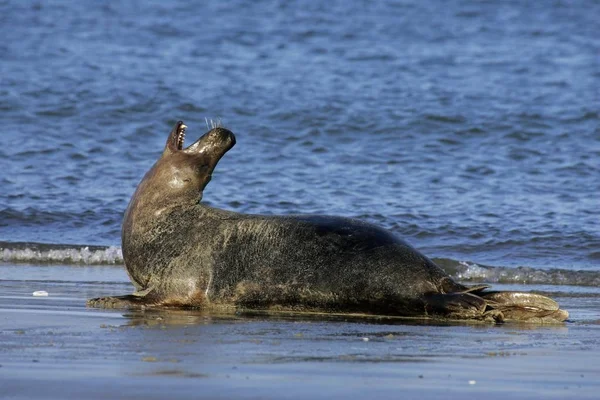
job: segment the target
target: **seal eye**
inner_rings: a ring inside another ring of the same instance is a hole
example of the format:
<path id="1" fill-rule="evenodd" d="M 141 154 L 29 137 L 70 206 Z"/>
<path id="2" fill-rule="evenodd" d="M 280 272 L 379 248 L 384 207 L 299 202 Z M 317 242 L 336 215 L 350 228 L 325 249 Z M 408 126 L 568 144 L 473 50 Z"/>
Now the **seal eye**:
<path id="1" fill-rule="evenodd" d="M 182 123 L 181 123 L 178 128 L 177 139 L 177 149 L 182 151 L 185 138 L 185 133 L 187 126 Z"/>
<path id="2" fill-rule="evenodd" d="M 195 172 L 199 175 L 205 175 L 210 173 L 210 166 L 206 164 L 202 164 L 197 166 L 196 165 L 196 170 Z"/>

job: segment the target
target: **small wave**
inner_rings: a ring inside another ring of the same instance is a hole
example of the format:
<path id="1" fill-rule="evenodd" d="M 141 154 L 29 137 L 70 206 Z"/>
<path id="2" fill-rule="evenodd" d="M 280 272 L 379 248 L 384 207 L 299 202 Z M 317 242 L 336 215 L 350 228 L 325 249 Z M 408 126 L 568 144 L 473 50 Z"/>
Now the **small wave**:
<path id="1" fill-rule="evenodd" d="M 600 286 L 600 271 L 590 271 L 559 269 L 555 268 L 551 269 L 541 269 L 529 267 L 499 267 L 485 266 L 470 262 L 447 259 L 434 259 L 434 261 L 456 280 L 466 282 L 472 281 L 477 282 L 511 284 L 538 285 L 561 285 L 584 286 Z"/>
<path id="2" fill-rule="evenodd" d="M 428 114 L 426 113 L 425 119 L 430 121 L 437 122 L 452 124 L 463 124 L 467 122 L 467 118 L 465 116 L 457 114 L 455 115 Z"/>
<path id="3" fill-rule="evenodd" d="M 52 244 L 30 243 L 0 243 L 0 254 L 3 262 L 42 264 L 77 264 L 90 265 L 123 264 L 123 258 L 121 248 L 116 246 L 54 245 Z"/>
<path id="4" fill-rule="evenodd" d="M 433 260 L 451 276 L 458 281 L 511 284 L 536 285 L 600 286 L 600 271 L 589 271 L 558 269 L 543 269 L 528 267 L 502 267 L 486 266 L 470 262 L 442 258 L 438 258 Z M 37 264 L 97 265 L 124 265 L 121 247 L 116 246 L 99 246 L 85 245 L 51 244 L 20 242 L 0 242 L 0 256 L 2 262 Z"/>

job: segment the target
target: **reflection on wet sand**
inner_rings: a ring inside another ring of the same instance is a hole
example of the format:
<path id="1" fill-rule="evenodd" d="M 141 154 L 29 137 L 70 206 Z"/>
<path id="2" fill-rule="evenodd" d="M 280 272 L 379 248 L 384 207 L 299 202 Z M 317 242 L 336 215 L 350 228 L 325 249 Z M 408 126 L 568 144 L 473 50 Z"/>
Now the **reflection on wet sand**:
<path id="1" fill-rule="evenodd" d="M 102 310 L 85 308 L 85 299 L 98 293 L 123 292 L 123 283 L 104 283 L 83 267 L 70 268 L 69 279 L 46 281 L 28 279 L 44 271 L 21 266 L 21 278 L 0 281 L 0 366 L 0 384 L 4 394 L 17 398 L 33 398 L 51 390 L 55 398 L 83 397 L 92 392 L 103 398 L 135 398 L 194 397 L 199 393 L 197 385 L 201 384 L 203 395 L 230 398 L 250 397 L 249 384 L 254 397 L 280 398 L 292 392 L 300 397 L 316 398 L 332 391 L 341 396 L 371 396 L 376 381 L 379 397 L 396 397 L 398 390 L 413 396 L 424 393 L 444 394 L 448 390 L 462 397 L 479 388 L 492 395 L 531 393 L 531 398 L 554 396 L 569 388 L 569 394 L 582 398 L 594 398 L 600 388 L 600 381 L 591 378 L 599 375 L 600 321 L 600 297 L 569 295 L 560 299 L 572 311 L 571 321 L 560 325 L 495 324 L 341 315 L 233 311 L 223 312 L 190 309 Z M 49 297 L 32 297 L 32 288 L 47 290 Z"/>

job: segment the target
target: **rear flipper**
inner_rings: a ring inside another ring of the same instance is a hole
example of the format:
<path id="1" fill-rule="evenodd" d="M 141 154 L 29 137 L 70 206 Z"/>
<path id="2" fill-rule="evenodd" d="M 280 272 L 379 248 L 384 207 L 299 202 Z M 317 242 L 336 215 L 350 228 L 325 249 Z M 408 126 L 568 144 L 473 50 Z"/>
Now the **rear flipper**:
<path id="1" fill-rule="evenodd" d="M 568 312 L 560 309 L 558 303 L 551 299 L 545 296 L 533 293 L 501 291 L 492 291 L 488 292 L 477 293 L 481 298 L 485 300 L 489 308 L 500 311 L 504 316 L 506 321 L 514 321 L 534 323 L 559 323 L 565 321 L 569 316 Z"/>
<path id="2" fill-rule="evenodd" d="M 556 302 L 548 297 L 532 293 L 495 291 L 483 292 L 484 288 L 472 288 L 465 292 L 441 294 L 431 294 L 424 297 L 426 313 L 453 319 L 476 320 L 495 322 L 514 321 L 532 323 L 560 323 L 566 320 L 569 316 L 568 312 L 561 310 Z"/>
<path id="3" fill-rule="evenodd" d="M 449 293 L 445 294 L 431 294 L 424 297 L 426 314 L 441 316 L 452 319 L 473 320 L 477 320 L 493 322 L 504 322 L 504 316 L 502 312 L 488 307 L 487 301 L 476 295 L 469 293 Z"/>

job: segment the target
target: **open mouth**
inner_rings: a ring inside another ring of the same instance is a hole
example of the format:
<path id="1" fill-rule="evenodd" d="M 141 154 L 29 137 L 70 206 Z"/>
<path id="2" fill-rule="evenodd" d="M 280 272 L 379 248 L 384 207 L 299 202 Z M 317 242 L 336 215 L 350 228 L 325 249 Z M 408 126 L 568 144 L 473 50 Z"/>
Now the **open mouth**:
<path id="1" fill-rule="evenodd" d="M 178 121 L 173 129 L 170 133 L 167 143 L 168 154 L 175 152 L 183 151 L 188 154 L 213 153 L 220 153 L 220 157 L 235 144 L 235 137 L 232 132 L 213 123 L 213 128 L 208 131 L 191 145 L 184 149 L 187 126 L 182 121 Z"/>
<path id="2" fill-rule="evenodd" d="M 182 151 L 184 143 L 185 139 L 185 134 L 187 127 L 187 126 L 182 123 L 180 123 L 178 127 L 177 136 L 177 149 Z"/>

